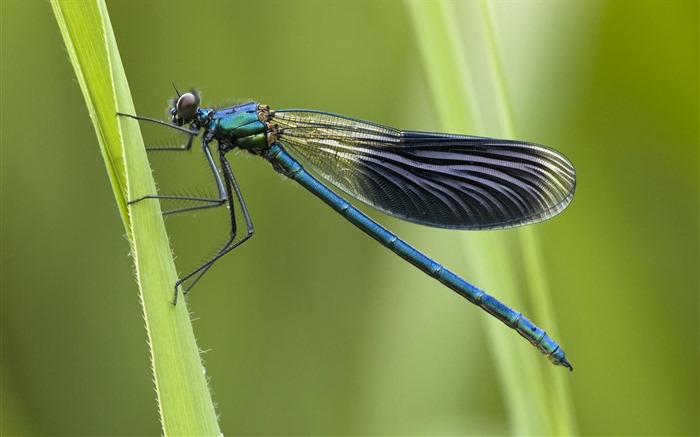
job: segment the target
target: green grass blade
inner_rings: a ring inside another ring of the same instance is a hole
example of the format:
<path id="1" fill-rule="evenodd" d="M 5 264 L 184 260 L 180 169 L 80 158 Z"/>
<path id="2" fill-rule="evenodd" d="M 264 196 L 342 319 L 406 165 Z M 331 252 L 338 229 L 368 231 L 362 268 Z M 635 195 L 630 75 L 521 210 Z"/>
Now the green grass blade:
<path id="1" fill-rule="evenodd" d="M 164 435 L 220 435 L 216 416 L 184 299 L 174 308 L 171 303 L 173 287 L 177 277 L 158 201 L 146 201 L 127 207 L 127 200 L 156 192 L 139 128 L 135 121 L 117 118 L 116 112 L 134 113 L 134 107 L 104 1 L 51 1 L 52 6 L 96 131 L 101 150 L 121 215 L 130 241 L 151 352 L 153 372 Z"/>
<path id="2" fill-rule="evenodd" d="M 126 186 L 123 151 L 115 113 L 115 100 L 99 11 L 96 4 L 91 2 L 86 4 L 84 9 L 80 9 L 80 2 L 62 2 L 54 0 L 51 3 L 67 48 L 69 56 L 85 99 L 89 113 L 96 131 L 100 148 L 124 225 L 128 230 L 130 226 L 126 200 L 127 190 Z"/>
<path id="3" fill-rule="evenodd" d="M 476 3 L 462 4 L 451 2 L 407 2 L 416 33 L 422 59 L 439 118 L 443 124 L 440 128 L 446 131 L 479 135 L 484 133 L 483 119 L 494 117 L 499 118 L 502 137 L 515 137 L 509 101 L 490 16 L 486 13 L 480 13 Z M 511 431 L 515 434 L 531 435 L 546 434 L 573 434 L 576 429 L 565 379 L 569 374 L 552 365 L 520 337 L 497 321 L 484 317 L 487 334 L 500 380 Z M 526 228 L 495 233 L 464 233 L 462 237 L 472 272 L 469 277 L 478 285 L 516 309 L 524 312 L 526 316 L 556 334 L 543 265 L 534 231 Z M 494 95 L 485 97 L 497 103 L 493 114 L 480 111 L 479 96 L 484 99 L 484 86 L 478 87 L 472 77 L 491 77 Z M 467 38 L 465 29 L 475 30 L 479 28 L 484 32 L 483 38 Z M 484 53 L 491 62 L 473 62 L 474 57 Z"/>
<path id="4" fill-rule="evenodd" d="M 527 287 L 526 297 L 533 314 L 542 326 L 546 326 L 552 332 L 559 332 L 551 298 L 551 294 L 544 266 L 544 260 L 536 227 L 525 227 L 518 230 L 517 234 Z M 503 67 L 500 45 L 497 39 L 499 34 L 494 20 L 492 2 L 480 1 L 480 8 L 487 48 L 486 52 L 494 79 L 494 93 L 496 97 L 498 118 L 503 136 L 509 138 L 517 138 L 511 103 Z M 572 435 L 577 433 L 577 429 L 569 383 L 569 376 L 563 372 L 545 373 L 552 378 L 539 380 L 541 401 L 547 405 L 548 417 L 547 429 L 550 433 L 560 435 Z"/>

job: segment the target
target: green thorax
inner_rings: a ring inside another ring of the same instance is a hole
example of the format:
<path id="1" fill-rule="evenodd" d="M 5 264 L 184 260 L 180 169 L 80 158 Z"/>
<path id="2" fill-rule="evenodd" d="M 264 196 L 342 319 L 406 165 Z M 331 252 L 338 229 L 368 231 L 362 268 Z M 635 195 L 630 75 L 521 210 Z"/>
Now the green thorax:
<path id="1" fill-rule="evenodd" d="M 269 147 L 269 137 L 270 127 L 267 121 L 269 117 L 269 110 L 266 106 L 253 102 L 230 107 L 214 111 L 208 124 L 208 130 L 221 145 L 224 152 L 234 148 L 238 148 L 258 154 Z"/>

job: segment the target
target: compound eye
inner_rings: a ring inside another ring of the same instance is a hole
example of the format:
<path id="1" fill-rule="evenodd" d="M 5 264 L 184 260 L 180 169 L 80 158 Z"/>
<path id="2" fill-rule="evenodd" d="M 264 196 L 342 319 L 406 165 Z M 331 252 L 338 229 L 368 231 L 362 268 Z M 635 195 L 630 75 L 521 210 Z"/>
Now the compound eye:
<path id="1" fill-rule="evenodd" d="M 185 93 L 180 96 L 177 101 L 176 105 L 177 117 L 183 120 L 188 121 L 194 119 L 198 108 L 199 102 L 197 97 L 192 93 Z"/>

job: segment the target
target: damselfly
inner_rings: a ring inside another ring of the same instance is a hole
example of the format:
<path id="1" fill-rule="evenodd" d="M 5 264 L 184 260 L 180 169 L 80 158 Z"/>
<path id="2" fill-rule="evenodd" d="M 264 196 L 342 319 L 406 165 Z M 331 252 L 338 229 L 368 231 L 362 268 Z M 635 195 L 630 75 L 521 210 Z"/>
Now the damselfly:
<path id="1" fill-rule="evenodd" d="M 195 91 L 177 95 L 170 110 L 170 123 L 146 117 L 122 114 L 135 119 L 164 125 L 185 133 L 189 138 L 183 146 L 151 148 L 157 150 L 190 150 L 194 137 L 202 133 L 202 149 L 215 180 L 218 193 L 217 197 L 198 197 L 151 194 L 130 201 L 131 205 L 145 199 L 186 200 L 195 204 L 168 213 L 228 205 L 230 220 L 230 238 L 212 258 L 176 282 L 173 304 L 177 302 L 178 290 L 183 283 L 191 281 L 183 291 L 185 295 L 215 261 L 247 240 L 253 234 L 253 226 L 240 190 L 226 156 L 228 151 L 240 149 L 265 158 L 276 171 L 296 181 L 360 229 L 421 270 L 488 312 L 527 339 L 555 364 L 573 369 L 559 345 L 542 330 L 522 315 L 417 250 L 357 209 L 321 181 L 325 180 L 344 193 L 391 216 L 432 227 L 470 230 L 501 229 L 539 222 L 558 214 L 572 201 L 575 187 L 575 172 L 571 163 L 559 152 L 534 143 L 472 136 L 398 130 L 377 124 L 329 113 L 306 110 L 271 110 L 268 106 L 253 102 L 217 109 L 201 107 L 199 95 Z M 218 163 L 209 147 L 215 140 Z M 244 230 L 236 217 L 237 213 L 244 218 Z"/>

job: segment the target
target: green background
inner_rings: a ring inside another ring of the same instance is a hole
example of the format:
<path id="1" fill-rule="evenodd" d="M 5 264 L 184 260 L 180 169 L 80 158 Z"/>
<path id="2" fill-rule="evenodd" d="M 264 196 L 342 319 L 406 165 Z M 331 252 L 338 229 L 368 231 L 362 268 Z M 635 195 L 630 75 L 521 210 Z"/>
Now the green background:
<path id="1" fill-rule="evenodd" d="M 550 333 L 562 343 L 576 370 L 566 375 L 581 435 L 697 435 L 699 406 L 698 247 L 698 2 L 503 2 L 494 7 L 518 137 L 556 147 L 576 164 L 579 185 L 572 205 L 559 217 L 538 226 L 558 324 Z M 496 435 L 510 432 L 503 391 L 482 331 L 487 316 L 376 244 L 299 187 L 275 174 L 264 161 L 240 154 L 230 157 L 256 227 L 256 236 L 213 268 L 189 300 L 224 434 L 327 434 Z M 127 243 L 89 117 L 48 2 L 2 0 L 2 232 L 1 236 L 2 434 L 137 435 L 160 433 L 143 321 Z M 236 98 L 250 98 L 278 108 L 307 108 L 331 111 L 407 129 L 438 130 L 440 126 L 406 6 L 397 2 L 119 2 L 107 4 L 138 113 L 162 118 L 174 81 L 182 88 L 195 85 L 203 91 L 205 104 L 225 104 Z M 220 215 L 169 218 L 179 269 L 187 270 L 207 256 L 226 232 Z M 432 230 L 371 213 L 395 232 L 469 279 L 475 275 L 454 231 Z M 159 185 L 204 190 L 208 184 L 188 170 L 202 171 L 201 159 L 193 166 L 179 158 L 156 157 Z M 495 129 L 487 120 L 481 132 L 462 132 L 494 136 Z M 464 28 L 464 38 L 480 38 Z M 531 347 L 516 337 L 515 347 Z M 492 232 L 477 236 L 482 245 Z"/>

